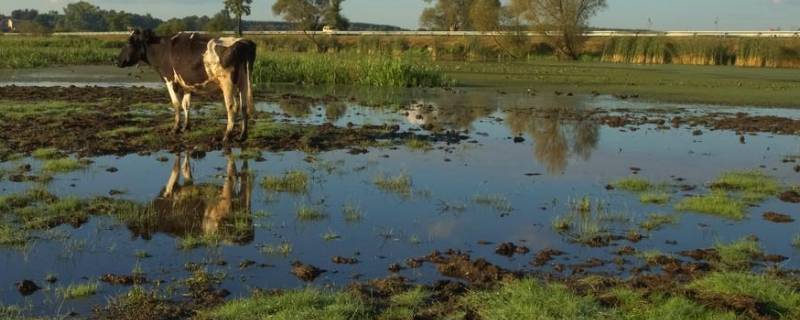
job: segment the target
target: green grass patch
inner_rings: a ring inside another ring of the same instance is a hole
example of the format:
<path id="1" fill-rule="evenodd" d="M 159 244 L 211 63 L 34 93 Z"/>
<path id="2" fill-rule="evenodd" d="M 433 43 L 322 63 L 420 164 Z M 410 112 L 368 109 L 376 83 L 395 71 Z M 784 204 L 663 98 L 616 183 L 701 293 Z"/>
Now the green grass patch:
<path id="1" fill-rule="evenodd" d="M 682 200 L 675 206 L 675 209 L 684 212 L 688 211 L 716 215 L 731 219 L 740 220 L 745 218 L 746 212 L 746 205 L 741 201 L 731 197 L 726 192 L 715 191 L 707 195 L 687 197 Z"/>
<path id="2" fill-rule="evenodd" d="M 50 160 L 57 159 L 65 157 L 58 149 L 54 148 L 41 148 L 34 150 L 30 155 L 36 159 L 43 160 Z"/>
<path id="3" fill-rule="evenodd" d="M 427 151 L 432 149 L 432 145 L 429 141 L 420 139 L 418 138 L 412 138 L 407 140 L 406 140 L 405 144 L 408 149 L 416 151 Z"/>
<path id="4" fill-rule="evenodd" d="M 717 251 L 719 258 L 718 265 L 725 270 L 749 270 L 754 259 L 763 254 L 763 251 L 758 242 L 753 239 L 748 238 L 744 238 L 728 244 L 718 243 L 714 247 Z"/>
<path id="5" fill-rule="evenodd" d="M 343 208 L 343 216 L 346 222 L 355 222 L 359 221 L 363 219 L 364 214 L 362 210 L 358 205 L 351 203 L 346 203 Z"/>
<path id="6" fill-rule="evenodd" d="M 232 301 L 206 311 L 201 311 L 197 318 L 212 320 L 257 320 L 266 319 L 289 320 L 324 319 L 336 320 L 369 319 L 368 306 L 359 299 L 345 292 L 330 292 L 312 288 L 288 291 L 279 294 L 271 295 L 259 294 L 249 298 Z"/>
<path id="7" fill-rule="evenodd" d="M 261 184 L 263 188 L 270 191 L 277 192 L 304 193 L 308 191 L 310 178 L 308 174 L 302 171 L 294 170 L 286 173 L 282 176 L 270 176 L 264 177 Z"/>
<path id="8" fill-rule="evenodd" d="M 647 180 L 637 177 L 629 177 L 621 179 L 615 181 L 611 184 L 615 189 L 632 192 L 641 192 L 648 191 L 653 185 Z"/>
<path id="9" fill-rule="evenodd" d="M 609 294 L 619 302 L 614 311 L 614 317 L 609 318 L 632 320 L 663 320 L 682 319 L 705 320 L 733 320 L 738 319 L 737 315 L 733 312 L 718 311 L 708 308 L 685 297 L 679 296 L 670 296 L 666 294 L 656 294 L 645 297 L 640 293 L 630 289 L 624 288 L 613 288 Z"/>
<path id="10" fill-rule="evenodd" d="M 75 284 L 67 286 L 68 287 L 58 288 L 56 291 L 59 296 L 64 299 L 75 299 L 88 297 L 96 294 L 99 290 L 99 284 L 96 282 L 90 282 L 82 284 Z"/>
<path id="11" fill-rule="evenodd" d="M 267 244 L 261 247 L 260 250 L 263 253 L 269 255 L 279 255 L 285 257 L 289 256 L 293 252 L 293 248 L 292 244 L 287 242 L 282 243 L 277 245 Z"/>
<path id="12" fill-rule="evenodd" d="M 679 215 L 675 214 L 664 214 L 650 213 L 645 220 L 640 223 L 640 227 L 646 230 L 650 231 L 657 230 L 661 228 L 666 225 L 672 224 L 676 224 L 680 219 Z"/>
<path id="13" fill-rule="evenodd" d="M 669 193 L 662 191 L 646 191 L 648 192 L 641 193 L 639 198 L 641 203 L 652 204 L 657 204 L 661 205 L 666 204 L 670 201 L 671 197 Z"/>
<path id="14" fill-rule="evenodd" d="M 483 319 L 594 319 L 602 311 L 600 305 L 590 297 L 584 297 L 574 294 L 565 286 L 558 284 L 542 284 L 535 280 L 526 279 L 504 284 L 498 289 L 493 291 L 474 291 L 467 294 L 464 299 L 467 306 Z"/>
<path id="15" fill-rule="evenodd" d="M 1 222 L 0 223 L 0 247 L 23 247 L 28 243 L 29 235 L 25 230 L 17 228 L 11 225 Z"/>
<path id="16" fill-rule="evenodd" d="M 758 202 L 762 201 L 768 197 L 776 195 L 780 190 L 780 185 L 776 178 L 770 176 L 759 170 L 753 170 L 749 171 L 736 171 L 726 172 L 720 175 L 716 180 L 712 182 L 712 189 L 730 191 L 741 192 L 744 199 L 750 202 Z"/>
<path id="17" fill-rule="evenodd" d="M 208 234 L 199 234 L 201 235 L 188 234 L 184 236 L 178 240 L 177 248 L 181 250 L 189 250 L 198 248 L 203 247 L 215 247 L 219 246 L 223 239 L 216 233 L 210 233 Z"/>
<path id="18" fill-rule="evenodd" d="M 697 292 L 702 297 L 721 299 L 740 297 L 750 297 L 765 305 L 768 314 L 785 319 L 797 319 L 800 315 L 800 293 L 785 281 L 771 276 L 739 272 L 716 272 L 692 282 L 687 287 Z"/>
<path id="19" fill-rule="evenodd" d="M 86 168 L 86 164 L 78 160 L 70 158 L 63 158 L 61 159 L 54 159 L 45 161 L 42 166 L 42 170 L 45 172 L 54 173 L 65 173 L 81 169 Z"/>

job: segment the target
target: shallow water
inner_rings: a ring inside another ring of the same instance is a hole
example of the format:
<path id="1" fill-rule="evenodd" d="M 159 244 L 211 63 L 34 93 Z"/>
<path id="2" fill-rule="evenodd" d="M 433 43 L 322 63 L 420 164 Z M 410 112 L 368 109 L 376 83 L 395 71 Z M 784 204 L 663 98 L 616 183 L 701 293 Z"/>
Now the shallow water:
<path id="1" fill-rule="evenodd" d="M 49 189 L 60 196 L 106 197 L 111 189 L 125 192 L 114 197 L 155 204 L 159 211 L 159 224 L 147 229 L 131 228 L 110 218 L 94 218 L 80 227 L 61 226 L 47 234 L 51 240 L 39 240 L 26 250 L 0 248 L 0 299 L 6 304 L 33 306 L 36 314 L 87 313 L 91 307 L 128 288 L 101 284 L 100 294 L 84 299 L 61 301 L 52 289 L 21 298 L 13 283 L 29 278 L 44 286 L 46 274 L 56 274 L 59 280 L 52 288 L 94 280 L 105 273 L 128 274 L 136 267 L 144 271 L 149 280 L 162 280 L 164 288 L 187 276 L 186 263 L 206 263 L 206 270 L 227 274 L 222 286 L 236 297 L 246 295 L 254 288 L 294 288 L 306 285 L 289 273 L 291 263 L 297 260 L 328 270 L 314 284 L 342 286 L 356 280 L 389 276 L 388 266 L 438 250 L 460 249 L 512 270 L 552 271 L 552 267 L 534 268 L 529 263 L 536 251 L 550 247 L 569 253 L 554 262 L 573 265 L 594 257 L 609 260 L 620 246 L 630 245 L 641 251 L 656 250 L 671 252 L 701 248 L 755 234 L 766 252 L 790 257 L 782 267 L 800 268 L 800 253 L 790 245 L 798 224 L 776 224 L 762 220 L 761 213 L 768 211 L 796 214 L 798 207 L 772 198 L 749 210 L 748 218 L 740 222 L 696 213 L 682 213 L 679 223 L 646 234 L 647 238 L 635 244 L 623 240 L 597 249 L 576 243 L 553 229 L 552 220 L 569 212 L 569 201 L 588 197 L 601 202 L 622 221 L 608 225 L 612 233 L 625 235 L 650 213 L 673 213 L 673 204 L 685 194 L 705 194 L 704 184 L 726 171 L 763 168 L 786 185 L 800 185 L 800 174 L 793 172 L 794 163 L 782 163 L 787 156 L 800 154 L 798 137 L 766 134 L 749 135 L 743 145 L 734 132 L 704 130 L 701 136 L 693 135 L 694 128 L 663 129 L 643 125 L 636 131 L 605 126 L 564 116 L 597 107 L 613 110 L 655 108 L 675 113 L 746 112 L 797 117 L 797 111 L 777 109 L 715 108 L 617 100 L 609 97 L 531 97 L 523 93 L 502 94 L 487 90 L 467 90 L 461 93 L 408 91 L 397 108 L 378 108 L 343 102 L 324 104 L 292 103 L 260 103 L 258 109 L 272 113 L 275 120 L 317 124 L 331 122 L 337 126 L 391 123 L 411 131 L 430 124 L 461 132 L 471 138 L 459 144 L 434 143 L 432 151 L 417 151 L 406 148 L 371 148 L 368 154 L 352 155 L 342 150 L 309 155 L 302 152 L 262 153 L 265 161 L 241 160 L 215 151 L 198 160 L 182 154 L 159 154 L 98 157 L 88 170 L 56 176 Z M 609 182 L 632 175 L 631 167 L 641 168 L 639 175 L 652 181 L 699 185 L 698 191 L 676 192 L 670 205 L 642 205 L 635 194 L 604 189 Z M 313 178 L 307 194 L 274 193 L 260 187 L 263 177 L 281 175 L 289 170 L 303 170 Z M 219 232 L 226 241 L 219 247 L 177 250 L 179 238 Z M 410 194 L 383 192 L 372 181 L 378 176 L 409 175 L 413 182 Z M 220 223 L 234 212 L 250 214 L 247 236 L 229 240 Z M 533 253 L 508 258 L 494 254 L 495 245 L 478 245 L 479 240 L 497 243 L 509 241 L 529 247 Z M 402 276 L 424 284 L 442 278 L 431 264 L 399 272 Z M 295 209 L 303 204 L 321 209 L 328 217 L 317 221 L 299 221 Z M 346 222 L 342 212 L 346 204 L 357 205 L 365 215 L 360 221 Z M 480 195 L 506 200 L 511 209 L 494 208 L 474 201 Z M 623 275 L 639 263 L 633 261 L 620 270 L 613 263 L 589 271 Z M 287 256 L 263 253 L 263 246 L 290 243 L 293 251 Z M 2 180 L 0 188 L 5 195 L 23 190 L 29 185 Z M 358 257 L 359 265 L 333 265 L 331 256 Z M 29 162 L 37 172 L 38 160 L 25 159 L 2 165 L 11 168 Z M 166 195 L 170 178 L 179 178 L 173 195 Z M 253 260 L 257 265 L 240 270 L 240 261 Z M 322 235 L 335 232 L 340 239 L 325 241 Z M 153 257 L 137 259 L 135 252 L 144 250 Z M 120 169 L 115 174 L 105 170 L 111 167 Z"/>

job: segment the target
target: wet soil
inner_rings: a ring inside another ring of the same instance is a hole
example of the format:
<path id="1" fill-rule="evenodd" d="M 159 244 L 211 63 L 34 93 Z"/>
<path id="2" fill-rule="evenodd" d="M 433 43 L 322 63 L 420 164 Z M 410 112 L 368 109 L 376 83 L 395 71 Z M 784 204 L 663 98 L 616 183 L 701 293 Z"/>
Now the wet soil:
<path id="1" fill-rule="evenodd" d="M 301 262 L 297 261 L 292 264 L 291 273 L 295 275 L 299 279 L 308 282 L 313 281 L 323 273 L 327 271 L 309 264 L 305 264 Z"/>
<path id="2" fill-rule="evenodd" d="M 767 212 L 762 215 L 764 220 L 765 220 L 777 223 L 791 223 L 795 221 L 791 216 L 784 214 L 773 212 Z"/>

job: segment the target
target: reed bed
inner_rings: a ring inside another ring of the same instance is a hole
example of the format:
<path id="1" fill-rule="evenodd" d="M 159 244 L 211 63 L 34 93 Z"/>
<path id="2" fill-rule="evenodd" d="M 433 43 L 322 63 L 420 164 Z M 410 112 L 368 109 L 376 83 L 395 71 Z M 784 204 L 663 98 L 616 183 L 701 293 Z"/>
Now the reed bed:
<path id="1" fill-rule="evenodd" d="M 800 67 L 800 39 L 758 38 L 730 38 L 708 37 L 684 38 L 650 37 L 619 37 L 608 39 L 604 45 L 601 60 L 605 62 L 644 64 L 676 64 L 699 65 L 731 65 L 746 67 L 794 68 Z"/>

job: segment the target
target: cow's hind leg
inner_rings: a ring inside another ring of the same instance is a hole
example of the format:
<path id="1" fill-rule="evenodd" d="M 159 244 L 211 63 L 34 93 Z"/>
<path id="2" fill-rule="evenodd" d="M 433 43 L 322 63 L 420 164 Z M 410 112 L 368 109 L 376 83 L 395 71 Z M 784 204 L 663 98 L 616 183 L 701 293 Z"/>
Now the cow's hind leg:
<path id="1" fill-rule="evenodd" d="M 225 105 L 227 113 L 227 122 L 226 129 L 223 140 L 223 143 L 228 143 L 232 134 L 234 126 L 235 118 L 236 107 L 235 96 L 234 97 L 235 92 L 233 83 L 230 78 L 220 81 L 220 85 L 224 97 Z"/>
<path id="2" fill-rule="evenodd" d="M 180 130 L 180 121 L 181 101 L 179 100 L 179 96 L 180 90 L 175 83 L 170 81 L 166 81 L 166 87 L 167 87 L 174 110 L 175 115 L 174 116 L 174 124 L 172 130 L 173 133 L 178 133 Z"/>
<path id="3" fill-rule="evenodd" d="M 189 115 L 189 111 L 191 103 L 191 94 L 189 93 L 184 93 L 182 101 L 181 106 L 183 110 L 184 119 L 184 123 L 182 128 L 183 132 L 189 130 L 190 126 Z"/>
<path id="4" fill-rule="evenodd" d="M 242 90 L 238 90 L 239 109 L 241 116 L 241 132 L 239 136 L 239 141 L 245 141 L 248 136 L 248 131 L 249 113 L 247 107 L 243 98 L 243 94 Z"/>

